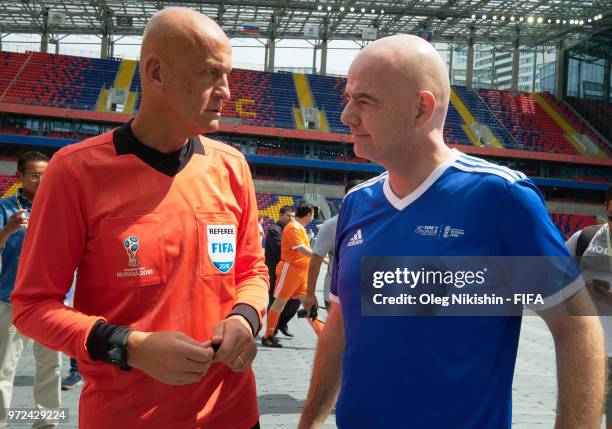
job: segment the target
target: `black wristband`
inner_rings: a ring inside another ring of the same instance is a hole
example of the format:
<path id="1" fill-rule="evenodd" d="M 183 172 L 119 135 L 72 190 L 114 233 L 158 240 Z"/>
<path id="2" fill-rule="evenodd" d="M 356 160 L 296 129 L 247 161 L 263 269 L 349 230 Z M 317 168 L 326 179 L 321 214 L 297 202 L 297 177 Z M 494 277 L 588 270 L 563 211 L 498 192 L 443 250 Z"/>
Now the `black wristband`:
<path id="1" fill-rule="evenodd" d="M 122 369 L 127 370 L 131 369 L 127 364 L 127 351 L 126 353 L 127 338 L 132 331 L 131 329 L 121 326 L 113 325 L 108 323 L 103 320 L 98 320 L 91 329 L 86 342 L 86 346 L 89 354 L 92 360 L 96 361 L 100 360 L 118 366 Z M 123 348 L 125 353 L 121 352 Z"/>
<path id="2" fill-rule="evenodd" d="M 245 318 L 251 327 L 252 331 L 253 337 L 255 337 L 259 331 L 260 327 L 259 317 L 257 312 L 254 308 L 249 305 L 245 304 L 239 304 L 234 307 L 232 311 L 228 317 L 234 315 L 239 315 Z"/>

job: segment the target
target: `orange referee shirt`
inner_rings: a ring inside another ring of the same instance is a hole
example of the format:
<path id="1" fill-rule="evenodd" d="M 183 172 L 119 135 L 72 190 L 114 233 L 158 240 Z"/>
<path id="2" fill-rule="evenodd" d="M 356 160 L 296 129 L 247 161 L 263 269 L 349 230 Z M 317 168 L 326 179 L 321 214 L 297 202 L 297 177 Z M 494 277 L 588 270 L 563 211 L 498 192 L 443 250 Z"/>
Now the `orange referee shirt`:
<path id="1" fill-rule="evenodd" d="M 82 391 L 79 412 L 80 427 L 91 429 L 126 428 L 163 428 L 250 429 L 258 420 L 255 379 L 252 371 L 238 373 L 221 364 L 214 364 L 200 383 L 182 386 L 164 385 L 136 369 L 126 372 L 106 363 L 92 360 L 86 348 L 86 341 L 92 325 L 99 319 L 143 331 L 181 331 L 199 341 L 210 339 L 214 326 L 229 315 L 236 304 L 248 304 L 257 311 L 261 322 L 268 295 L 267 272 L 259 238 L 255 195 L 249 169 L 243 156 L 233 148 L 202 137 L 195 140 L 198 148 L 183 169 L 173 176 L 162 174 L 133 154 L 117 154 L 112 131 L 62 149 L 54 155 L 36 196 L 23 249 L 16 287 L 12 297 L 15 325 L 25 335 L 52 349 L 60 350 L 76 358 L 86 382 Z M 64 306 L 63 300 L 70 287 L 75 269 L 78 273 L 73 309 Z"/>

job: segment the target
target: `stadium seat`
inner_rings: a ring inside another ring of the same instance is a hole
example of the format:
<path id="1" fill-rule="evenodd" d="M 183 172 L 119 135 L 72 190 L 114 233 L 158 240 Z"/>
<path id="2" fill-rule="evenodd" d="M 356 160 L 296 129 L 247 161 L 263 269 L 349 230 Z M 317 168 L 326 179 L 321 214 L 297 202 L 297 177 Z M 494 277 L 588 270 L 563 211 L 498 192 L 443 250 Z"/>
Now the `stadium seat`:
<path id="1" fill-rule="evenodd" d="M 563 130 L 559 126 L 528 93 L 522 93 L 515 95 L 508 91 L 501 91 L 481 89 L 477 92 L 501 123 L 520 147 L 529 150 L 576 155 L 578 151 L 565 139 Z M 504 146 L 509 143 L 504 139 Z"/>
<path id="2" fill-rule="evenodd" d="M 596 224 L 597 220 L 595 217 L 586 215 L 578 215 L 566 214 L 550 213 L 551 218 L 561 233 L 565 240 L 572 236 L 576 232 L 590 225 Z"/>

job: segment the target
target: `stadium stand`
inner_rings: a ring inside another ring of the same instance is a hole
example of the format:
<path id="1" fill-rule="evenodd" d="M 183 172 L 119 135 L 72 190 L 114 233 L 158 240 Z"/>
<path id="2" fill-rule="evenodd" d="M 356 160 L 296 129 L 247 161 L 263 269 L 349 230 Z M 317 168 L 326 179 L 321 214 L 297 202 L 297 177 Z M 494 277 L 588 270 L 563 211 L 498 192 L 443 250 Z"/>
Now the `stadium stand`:
<path id="1" fill-rule="evenodd" d="M 561 233 L 565 240 L 566 240 L 577 231 L 589 226 L 597 223 L 597 219 L 595 217 L 586 215 L 578 215 L 550 213 L 551 218 Z"/>
<path id="2" fill-rule="evenodd" d="M 564 100 L 569 104 L 604 136 L 608 141 L 612 141 L 612 104 L 597 100 L 587 100 L 582 98 L 572 97 L 568 97 Z"/>
<path id="3" fill-rule="evenodd" d="M 298 196 L 262 193 L 257 193 L 256 198 L 260 215 L 263 217 L 264 221 L 263 227 L 266 232 L 270 225 L 277 222 L 279 217 L 279 211 L 282 206 L 287 205 L 296 208 L 303 202 L 303 197 Z M 317 222 L 313 222 L 305 228 L 315 234 L 317 233 Z"/>
<path id="4" fill-rule="evenodd" d="M 526 149 L 547 152 L 553 152 L 576 155 L 577 151 L 573 147 L 565 138 L 563 130 L 553 120 L 535 101 L 531 95 L 526 93 L 515 95 L 508 91 L 499 91 L 480 89 L 478 93 L 505 127 L 509 131 L 519 144 Z"/>
<path id="5" fill-rule="evenodd" d="M 224 117 L 231 118 L 239 118 L 242 124 L 249 125 L 295 129 L 292 109 L 298 104 L 291 75 L 286 73 L 271 73 L 241 69 L 234 69 L 229 79 L 231 98 L 223 110 Z"/>
<path id="6" fill-rule="evenodd" d="M 348 134 L 350 133 L 350 129 L 341 123 L 340 117 L 346 103 L 343 93 L 345 88 L 346 82 L 345 78 L 331 76 L 307 75 L 314 103 L 317 108 L 325 111 L 327 118 L 330 132 Z"/>
<path id="7" fill-rule="evenodd" d="M 134 114 L 137 112 L 140 106 L 141 99 L 140 98 L 141 87 L 140 74 L 140 69 L 137 65 L 129 90 L 131 92 L 136 92 L 138 95 L 135 102 L 134 107 Z"/>
<path id="8" fill-rule="evenodd" d="M 101 89 L 112 85 L 119 66 L 119 61 L 114 59 L 106 60 L 90 58 L 50 54 L 38 52 L 30 52 L 15 76 L 12 82 L 3 94 L 1 102 L 16 103 L 85 110 L 94 110 L 96 105 Z"/>
<path id="9" fill-rule="evenodd" d="M 4 175 L 0 175 L 0 198 L 5 198 L 12 195 L 16 192 L 19 187 L 19 183 L 17 179 L 13 176 Z"/>
<path id="10" fill-rule="evenodd" d="M 591 129 L 562 101 L 557 99 L 551 93 L 541 93 L 540 96 L 550 104 L 563 119 L 569 123 L 569 124 L 577 133 L 585 135 L 591 139 L 595 144 L 609 156 L 612 154 L 611 148 Z"/>
<path id="11" fill-rule="evenodd" d="M 121 62 L 117 59 L 99 59 L 33 52 L 22 53 L 0 52 L 0 102 L 17 103 L 95 111 L 104 89 L 114 84 Z M 577 155 L 577 150 L 565 137 L 563 128 L 536 102 L 535 95 L 525 93 L 514 95 L 507 91 L 487 90 L 468 91 L 465 87 L 453 86 L 454 90 L 477 122 L 489 127 L 504 147 Z M 293 110 L 299 104 L 292 73 L 273 73 L 235 68 L 229 80 L 232 97 L 224 109 L 224 117 L 239 124 L 292 129 L 296 128 Z M 306 75 L 315 106 L 324 111 L 331 132 L 347 134 L 350 130 L 339 121 L 345 102 L 343 94 L 346 79 L 339 77 Z M 576 132 L 586 135 L 607 154 L 612 155 L 612 149 L 562 102 L 547 94 L 540 95 Z M 472 144 L 462 128 L 464 120 L 451 103 L 444 133 L 445 142 L 455 144 Z M 129 87 L 130 92 L 139 93 L 134 102 L 136 111 L 140 104 L 140 74 L 137 66 Z M 605 128 L 611 122 L 603 120 L 599 127 Z M 570 99 L 576 105 L 589 103 Z M 609 113 L 612 107 L 605 105 Z M 338 157 L 337 161 L 344 161 L 343 157 Z"/>
<path id="12" fill-rule="evenodd" d="M 28 58 L 29 54 L 10 52 L 0 52 L 0 98 L 1 100 L 6 91 L 13 83 L 17 75 Z"/>
<path id="13" fill-rule="evenodd" d="M 443 132 L 444 132 L 444 139 L 445 143 L 450 144 L 459 144 L 470 145 L 472 144 L 461 127 L 463 121 L 461 117 L 453 105 L 449 103 L 448 111 Z"/>
<path id="14" fill-rule="evenodd" d="M 341 204 L 343 200 L 344 199 L 338 198 L 326 198 L 331 210 L 332 210 L 332 215 L 333 215 L 339 212 Z"/>
<path id="15" fill-rule="evenodd" d="M 516 148 L 516 141 L 498 118 L 494 115 L 492 110 L 486 104 L 476 91 L 470 91 L 465 88 L 466 87 L 454 85 L 453 89 L 478 123 L 489 127 L 504 147 L 509 148 Z"/>

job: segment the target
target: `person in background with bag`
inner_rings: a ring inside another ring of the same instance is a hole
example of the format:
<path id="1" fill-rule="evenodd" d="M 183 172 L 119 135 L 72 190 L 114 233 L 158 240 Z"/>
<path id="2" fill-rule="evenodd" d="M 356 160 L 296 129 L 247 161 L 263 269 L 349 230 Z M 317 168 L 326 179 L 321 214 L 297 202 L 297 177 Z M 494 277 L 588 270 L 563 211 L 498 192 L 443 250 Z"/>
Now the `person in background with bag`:
<path id="1" fill-rule="evenodd" d="M 606 193 L 605 208 L 608 221 L 601 225 L 591 225 L 573 234 L 565 243 L 580 265 L 589 291 L 598 310 L 604 331 L 608 363 L 607 383 L 608 387 L 612 381 L 611 367 L 612 363 L 612 247 L 611 243 L 612 219 L 612 185 L 610 185 Z M 612 396 L 608 393 L 604 408 L 606 429 L 612 429 Z"/>

